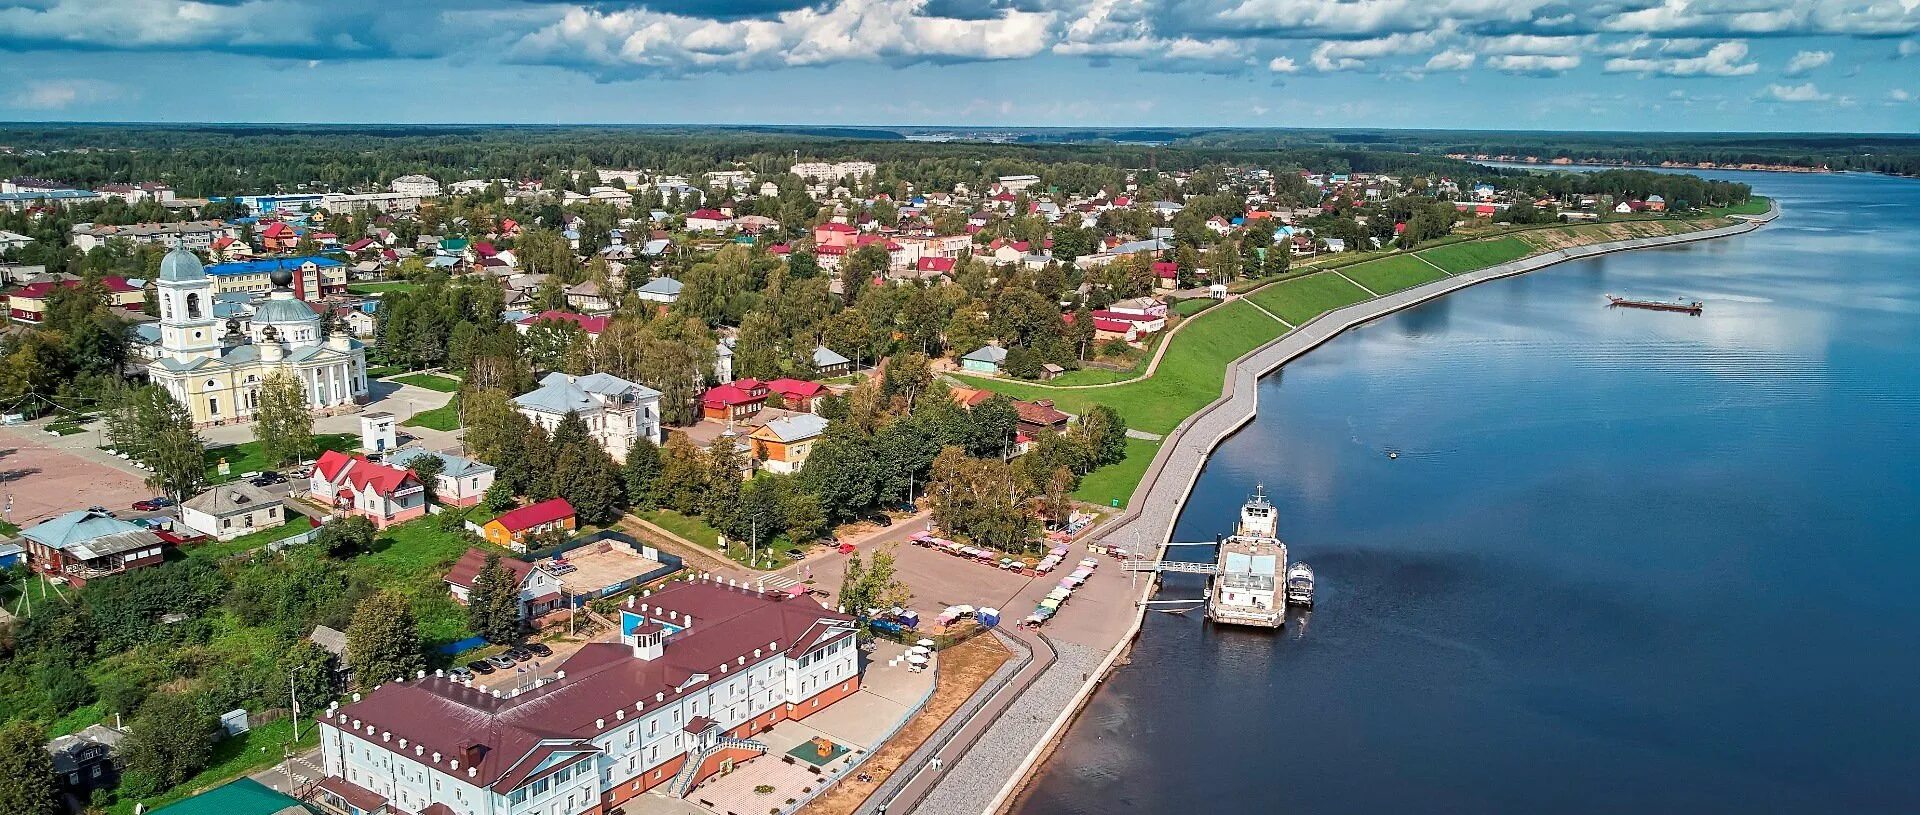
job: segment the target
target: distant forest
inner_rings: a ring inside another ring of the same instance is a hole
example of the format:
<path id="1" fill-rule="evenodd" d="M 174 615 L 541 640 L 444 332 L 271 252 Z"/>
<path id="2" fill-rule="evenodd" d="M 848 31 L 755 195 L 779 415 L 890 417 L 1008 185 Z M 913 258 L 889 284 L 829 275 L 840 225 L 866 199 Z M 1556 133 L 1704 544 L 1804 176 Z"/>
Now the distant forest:
<path id="1" fill-rule="evenodd" d="M 1449 177 L 1459 181 L 1516 176 L 1525 171 L 1492 169 L 1446 158 L 1444 152 L 1573 154 L 1624 161 L 1687 160 L 1788 162 L 1785 145 L 1835 150 L 1829 165 L 1894 172 L 1898 155 L 1920 163 L 1920 139 L 1900 137 L 1697 137 L 1690 148 L 1676 136 L 1327 130 L 1017 130 L 1019 143 L 908 141 L 905 134 L 938 129 L 662 126 L 521 126 L 0 124 L 0 176 L 31 175 L 87 186 L 116 182 L 165 181 L 186 197 L 298 191 L 374 189 L 403 174 L 425 173 L 445 182 L 474 178 L 537 179 L 568 187 L 571 171 L 593 168 L 638 168 L 690 176 L 743 166 L 764 177 L 779 177 L 797 159 L 881 161 L 881 183 L 908 180 L 922 189 L 948 189 L 960 182 L 980 189 L 999 176 L 1032 172 L 1069 195 L 1117 188 L 1127 169 L 1189 170 L 1234 165 L 1322 172 L 1360 172 Z M 1628 184 L 1638 194 L 1666 182 L 1636 177 Z M 1528 150 L 1526 140 L 1566 140 L 1555 149 Z M 1907 153 L 1855 154 L 1870 147 Z"/>

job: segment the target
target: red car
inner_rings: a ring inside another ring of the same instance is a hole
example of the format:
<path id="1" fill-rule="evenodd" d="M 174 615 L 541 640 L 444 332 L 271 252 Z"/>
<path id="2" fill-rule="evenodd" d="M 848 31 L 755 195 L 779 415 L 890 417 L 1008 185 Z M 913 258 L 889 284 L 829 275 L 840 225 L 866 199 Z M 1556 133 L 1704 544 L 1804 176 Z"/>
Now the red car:
<path id="1" fill-rule="evenodd" d="M 156 497 L 154 498 L 138 501 L 132 504 L 132 509 L 136 511 L 154 511 L 168 508 L 174 505 L 174 500 L 164 497 Z"/>

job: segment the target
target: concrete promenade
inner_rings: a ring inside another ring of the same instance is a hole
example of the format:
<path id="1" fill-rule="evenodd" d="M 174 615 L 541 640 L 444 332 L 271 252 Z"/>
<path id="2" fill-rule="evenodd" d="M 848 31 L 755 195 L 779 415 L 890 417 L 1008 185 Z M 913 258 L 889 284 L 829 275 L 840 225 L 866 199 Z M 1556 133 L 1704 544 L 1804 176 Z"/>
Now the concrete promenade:
<path id="1" fill-rule="evenodd" d="M 1565 249 L 1453 276 L 1325 313 L 1230 363 L 1223 396 L 1186 419 L 1169 434 L 1128 504 L 1129 510 L 1094 533 L 1088 540 L 1137 552 L 1161 552 L 1204 463 L 1216 445 L 1255 417 L 1259 379 L 1352 327 L 1482 282 L 1523 274 L 1568 261 L 1623 251 L 1670 246 L 1743 234 L 1773 220 L 1780 213 L 1776 202 L 1768 213 L 1733 225 L 1679 235 L 1640 238 Z M 1145 609 L 1136 603 L 1122 637 L 1102 643 L 1077 643 L 1057 650 L 1083 658 L 1055 659 L 1011 706 L 1027 715 L 1001 717 L 985 729 L 960 761 L 948 763 L 962 772 L 949 773 L 913 811 L 930 815 L 969 815 L 1004 811 L 1098 685 L 1126 651 L 1140 628 Z M 1135 600 L 1146 599 L 1154 589 L 1154 581 L 1143 581 Z M 1035 715 L 1052 717 L 1045 727 L 1036 727 Z M 990 799 L 982 800 L 982 789 L 999 786 Z M 1089 655 L 1100 656 L 1089 670 Z"/>

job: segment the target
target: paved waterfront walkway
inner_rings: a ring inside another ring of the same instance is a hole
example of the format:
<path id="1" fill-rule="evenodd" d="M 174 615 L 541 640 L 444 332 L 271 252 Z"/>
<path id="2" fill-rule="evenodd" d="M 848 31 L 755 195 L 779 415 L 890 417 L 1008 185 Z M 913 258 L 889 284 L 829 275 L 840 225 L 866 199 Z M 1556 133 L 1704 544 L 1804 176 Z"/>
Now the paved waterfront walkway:
<path id="1" fill-rule="evenodd" d="M 1635 239 L 1571 248 L 1460 274 L 1323 314 L 1229 364 L 1224 395 L 1181 423 L 1169 434 L 1128 504 L 1130 509 L 1095 533 L 1089 540 L 1134 552 L 1160 552 L 1209 453 L 1221 440 L 1254 418 L 1260 378 L 1354 326 L 1482 282 L 1526 273 L 1570 260 L 1635 249 L 1677 245 L 1752 232 L 1778 214 L 1777 203 L 1769 214 L 1745 223 L 1679 235 Z M 1057 741 L 1074 715 L 1138 633 L 1143 611 L 1130 609 L 1130 625 L 1122 636 L 1109 639 L 1071 635 L 1052 641 L 1058 656 L 1011 707 L 1015 714 L 1000 717 L 974 743 L 966 755 L 913 812 L 931 815 L 968 815 L 999 812 L 1008 806 L 1049 745 Z M 1144 581 L 1134 599 L 1145 599 L 1153 582 Z M 990 797 L 982 798 L 982 789 L 998 787 Z"/>

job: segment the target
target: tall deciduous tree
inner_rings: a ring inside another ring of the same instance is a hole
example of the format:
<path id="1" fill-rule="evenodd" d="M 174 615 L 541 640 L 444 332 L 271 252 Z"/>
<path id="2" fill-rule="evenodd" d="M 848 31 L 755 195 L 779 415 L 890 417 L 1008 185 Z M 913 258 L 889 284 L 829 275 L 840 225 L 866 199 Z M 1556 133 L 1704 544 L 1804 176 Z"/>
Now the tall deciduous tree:
<path id="1" fill-rule="evenodd" d="M 861 621 L 869 620 L 869 611 L 902 605 L 911 598 L 911 592 L 897 579 L 893 553 L 883 548 L 871 553 L 871 561 L 864 561 L 858 552 L 848 558 L 839 599 L 840 606 Z"/>
<path id="2" fill-rule="evenodd" d="M 213 748 L 220 731 L 218 719 L 200 710 L 194 699 L 183 694 L 159 693 L 148 698 L 128 726 L 128 735 L 119 748 L 125 771 L 123 789 L 134 796 L 146 796 L 174 787 L 206 768 L 211 761 Z"/>
<path id="3" fill-rule="evenodd" d="M 50 754 L 44 749 L 45 733 L 36 723 L 18 719 L 0 729 L 0 812 L 21 815 L 57 815 L 62 812 Z"/>
<path id="4" fill-rule="evenodd" d="M 258 405 L 254 419 L 254 434 L 268 460 L 276 467 L 291 464 L 313 454 L 313 416 L 308 404 L 306 388 L 297 376 L 286 370 L 277 370 L 265 376 L 258 390 Z"/>
<path id="5" fill-rule="evenodd" d="M 152 470 L 145 483 L 180 504 L 198 492 L 205 483 L 206 455 L 204 444 L 188 422 L 173 425 L 154 435 L 145 462 Z"/>
<path id="6" fill-rule="evenodd" d="M 505 644 L 517 641 L 520 629 L 518 600 L 519 590 L 512 572 L 505 567 L 498 556 L 490 554 L 474 580 L 468 602 L 468 622 L 471 629 L 490 643 Z"/>
<path id="7" fill-rule="evenodd" d="M 662 465 L 660 448 L 647 438 L 641 436 L 630 446 L 622 470 L 622 476 L 629 506 L 638 510 L 650 510 L 658 507 Z"/>
<path id="8" fill-rule="evenodd" d="M 381 592 L 361 601 L 347 630 L 347 659 L 359 687 L 368 688 L 386 682 L 411 677 L 426 666 L 415 618 L 407 597 L 395 592 Z"/>

